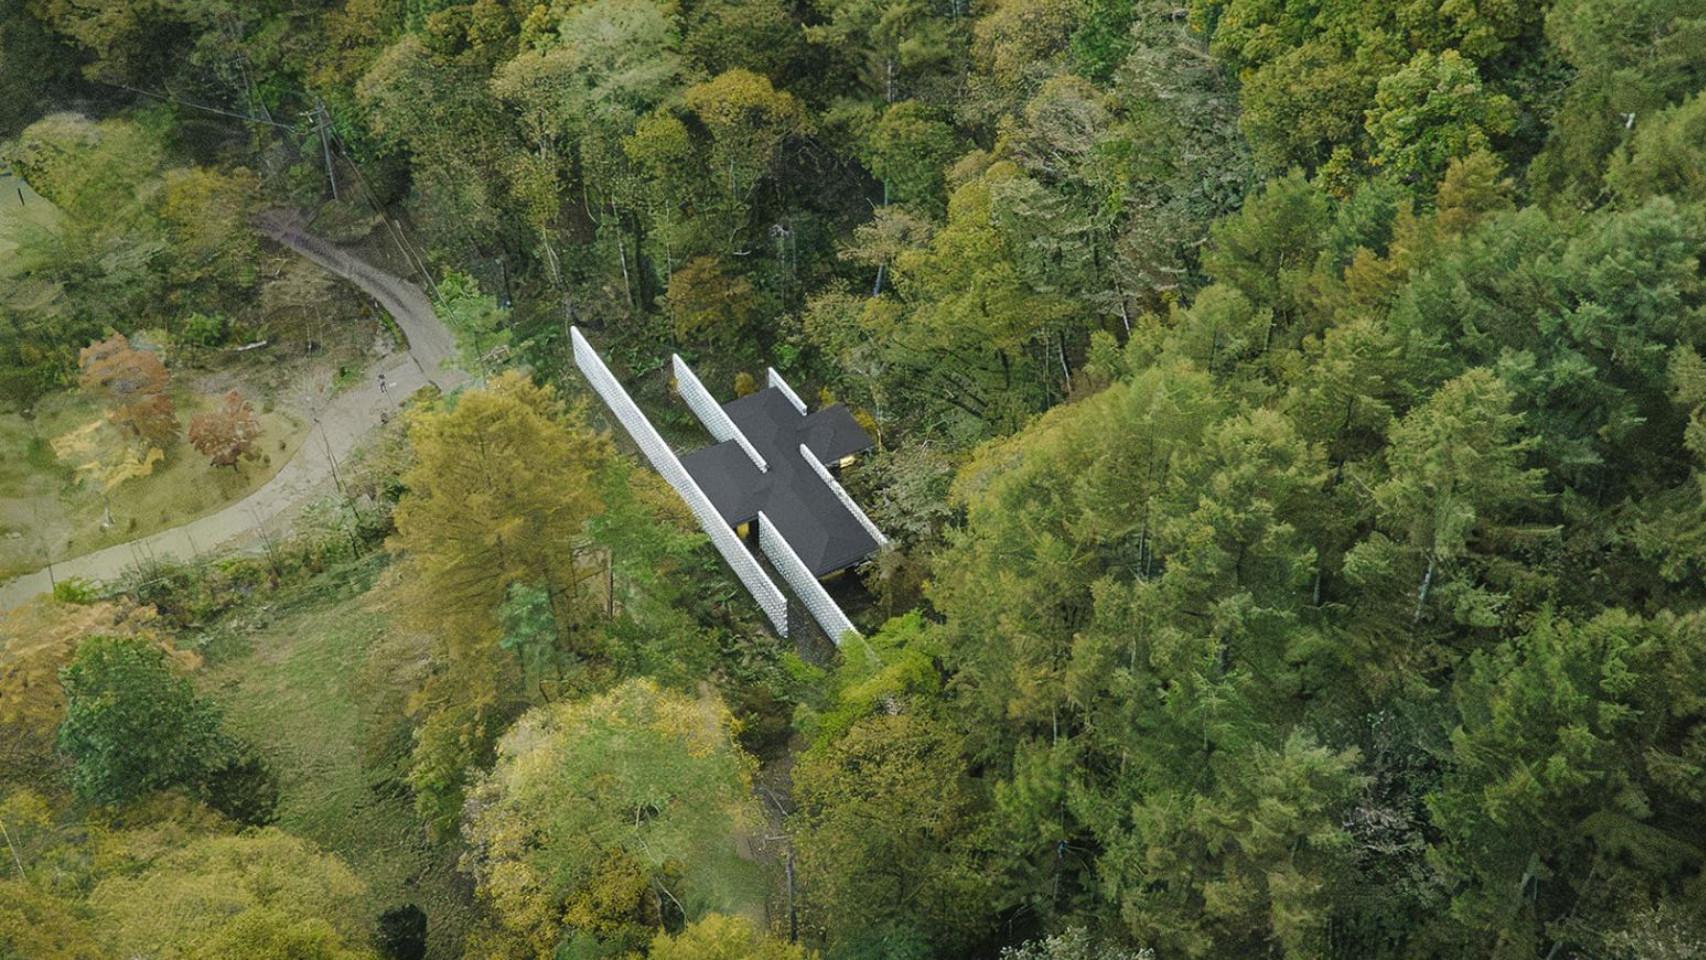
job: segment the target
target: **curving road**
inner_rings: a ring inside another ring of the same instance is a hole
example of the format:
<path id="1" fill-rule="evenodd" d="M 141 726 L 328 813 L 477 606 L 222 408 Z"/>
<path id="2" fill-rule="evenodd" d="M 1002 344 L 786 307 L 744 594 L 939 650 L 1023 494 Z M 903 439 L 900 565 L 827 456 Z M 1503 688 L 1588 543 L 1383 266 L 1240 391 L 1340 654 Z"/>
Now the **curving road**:
<path id="1" fill-rule="evenodd" d="M 416 390 L 430 383 L 447 392 L 467 382 L 467 376 L 453 365 L 456 355 L 454 337 L 433 312 L 430 300 L 417 285 L 378 269 L 330 243 L 306 233 L 297 215 L 276 211 L 257 218 L 260 232 L 373 296 L 393 317 L 409 342 L 407 352 L 382 357 L 371 364 L 358 385 L 338 393 L 314 418 L 315 426 L 299 449 L 271 480 L 245 498 L 212 513 L 155 534 L 53 564 L 51 579 L 46 568 L 0 584 L 0 611 L 8 610 L 51 588 L 52 579 L 82 578 L 94 581 L 113 579 L 144 558 L 189 558 L 209 550 L 250 540 L 269 521 L 288 515 L 324 493 L 333 478 L 333 462 L 346 460 L 359 441 L 404 403 Z M 377 384 L 382 373 L 388 388 L 382 392 Z"/>

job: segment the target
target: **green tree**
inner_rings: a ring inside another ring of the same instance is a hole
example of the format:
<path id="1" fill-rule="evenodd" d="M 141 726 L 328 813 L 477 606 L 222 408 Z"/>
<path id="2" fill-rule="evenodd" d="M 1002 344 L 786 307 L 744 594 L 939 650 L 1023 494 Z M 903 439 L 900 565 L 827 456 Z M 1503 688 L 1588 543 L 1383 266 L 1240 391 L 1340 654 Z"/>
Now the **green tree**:
<path id="1" fill-rule="evenodd" d="M 937 559 L 930 598 L 948 620 L 951 658 L 959 678 L 969 684 L 965 706 L 982 721 L 972 729 L 994 755 L 1008 754 L 1017 735 L 1051 731 L 1065 702 L 1062 673 L 1074 636 L 1095 606 L 1094 585 L 1114 566 L 1144 578 L 1160 572 L 1164 555 L 1157 547 L 1173 465 L 1202 444 L 1205 430 L 1224 414 L 1207 377 L 1186 366 L 1155 367 L 1084 400 L 1043 414 L 1022 433 L 982 448 L 960 472 L 951 495 L 966 510 L 966 521 Z"/>
<path id="2" fill-rule="evenodd" d="M 880 943 L 924 940 L 951 951 L 974 941 L 989 929 L 992 886 L 979 857 L 979 797 L 966 769 L 958 738 L 943 725 L 912 713 L 870 716 L 854 724 L 845 734 L 812 747 L 795 767 L 795 795 L 800 807 L 789 826 L 795 842 L 802 888 L 810 893 L 806 917 L 829 943 L 874 950 Z"/>
<path id="3" fill-rule="evenodd" d="M 970 37 L 964 26 L 963 11 L 941 7 L 919 0 L 823 0 L 815 5 L 821 16 L 804 30 L 810 43 L 834 56 L 838 65 L 852 75 L 848 86 L 885 103 L 920 95 L 942 105 L 948 102 L 967 57 Z"/>
<path id="4" fill-rule="evenodd" d="M 500 180 L 491 174 L 505 169 L 499 111 L 485 86 L 488 73 L 475 58 L 459 58 L 431 48 L 419 34 L 406 35 L 384 50 L 355 85 L 354 93 L 380 149 L 409 158 L 413 188 L 412 205 L 422 213 L 432 248 L 443 256 L 472 256 L 500 231 Z"/>
<path id="5" fill-rule="evenodd" d="M 589 937 L 626 950 L 642 948 L 664 921 L 697 920 L 706 909 L 737 909 L 757 893 L 753 866 L 739 856 L 736 836 L 756 823 L 749 791 L 752 763 L 733 741 L 732 717 L 716 698 L 694 699 L 662 689 L 649 680 L 633 680 L 596 697 L 538 708 L 523 716 L 499 744 L 496 766 L 472 789 L 464 833 L 471 850 L 465 860 L 498 923 L 481 955 L 550 959 L 561 946 Z"/>
<path id="6" fill-rule="evenodd" d="M 890 373 L 909 382 L 926 410 L 941 411 L 950 408 L 971 419 L 961 434 L 979 438 L 1014 425 L 1046 403 L 1065 374 L 1056 356 L 1061 336 L 1077 322 L 1071 302 L 1054 289 L 1038 289 L 1022 271 L 1009 236 L 1003 232 L 995 216 L 1000 189 L 1022 175 L 1011 163 L 997 163 L 951 193 L 946 225 L 932 235 L 927 246 L 904 251 L 895 262 L 895 294 L 902 311 L 897 315 L 867 312 L 866 325 L 906 364 Z M 872 321 L 890 321 L 878 328 Z"/>
<path id="7" fill-rule="evenodd" d="M 1272 309 L 1281 343 L 1290 341 L 1309 312 L 1312 276 L 1332 214 L 1329 199 L 1319 184 L 1294 171 L 1287 176 L 1270 180 L 1237 211 L 1212 226 L 1212 241 L 1203 258 L 1204 269 L 1219 284 L 1230 286 L 1242 293 L 1254 309 Z"/>
<path id="8" fill-rule="evenodd" d="M 1451 908 L 1464 949 L 1495 957 L 1528 957 L 1549 949 L 1593 950 L 1602 925 L 1592 918 L 1626 916 L 1676 897 L 1699 906 L 1698 897 L 1674 885 L 1704 864 L 1691 827 L 1706 800 L 1706 782 L 1701 779 L 1706 718 L 1700 699 L 1705 631 L 1696 616 L 1663 615 L 1650 621 L 1619 611 L 1608 611 L 1586 623 L 1573 623 L 1545 611 L 1521 635 L 1471 657 L 1453 690 L 1459 714 L 1445 778 L 1427 800 L 1434 822 L 1444 835 L 1438 862 L 1458 884 Z"/>
<path id="9" fill-rule="evenodd" d="M 624 222 L 636 217 L 637 189 L 620 145 L 637 120 L 678 87 L 683 66 L 675 51 L 676 29 L 661 7 L 644 0 L 598 0 L 563 11 L 554 31 L 493 72 L 491 92 L 513 111 L 528 150 L 514 159 L 511 188 L 538 236 L 548 271 L 555 282 L 563 278 L 558 246 L 564 226 L 560 196 L 569 179 L 577 175 L 587 195 L 581 208 L 614 243 L 617 262 L 606 267 L 618 271 L 630 289 L 636 251 L 630 250 Z"/>
<path id="10" fill-rule="evenodd" d="M 189 680 L 174 673 L 159 645 L 142 639 L 95 636 L 83 641 L 74 660 L 60 672 L 67 702 L 66 717 L 58 735 L 59 748 L 72 760 L 71 782 L 79 797 L 96 803 L 125 803 L 155 790 L 199 784 L 228 749 L 219 731 L 220 715 L 214 704 L 196 695 Z"/>
<path id="11" fill-rule="evenodd" d="M 1123 919 L 1136 937 L 1191 956 L 1214 956 L 1260 949 L 1289 957 L 1316 956 L 1324 949 L 1336 888 L 1345 882 L 1349 839 L 1339 819 L 1360 785 L 1354 751 L 1331 751 L 1294 732 L 1278 749 L 1258 747 L 1233 759 L 1217 774 L 1218 788 L 1188 792 L 1154 791 L 1131 802 L 1131 828 L 1103 835 L 1110 847 L 1100 869 L 1116 889 Z"/>
<path id="12" fill-rule="evenodd" d="M 713 0 L 693 8 L 682 43 L 685 55 L 707 75 L 714 76 L 731 69 L 743 69 L 778 80 L 788 77 L 804 53 L 805 35 L 787 5 L 775 0 Z"/>
<path id="13" fill-rule="evenodd" d="M 946 209 L 943 195 L 944 169 L 958 151 L 959 145 L 952 128 L 937 118 L 929 108 L 917 101 L 907 100 L 889 105 L 867 134 L 866 161 L 872 173 L 885 184 L 885 196 L 897 202 L 918 204 L 922 210 L 939 211 Z"/>
<path id="14" fill-rule="evenodd" d="M 1373 146 L 1371 162 L 1404 181 L 1431 187 L 1452 160 L 1489 147 L 1494 137 L 1511 131 L 1516 107 L 1508 97 L 1485 91 L 1475 65 L 1451 49 L 1436 55 L 1421 51 L 1403 68 L 1380 79 L 1366 123 Z"/>
<path id="15" fill-rule="evenodd" d="M 492 357 L 503 352 L 510 342 L 509 311 L 498 304 L 496 297 L 482 291 L 477 280 L 468 274 L 448 270 L 435 287 L 434 311 L 455 336 L 464 363 L 475 369 L 490 369 Z"/>
<path id="16" fill-rule="evenodd" d="M 1532 510 L 1543 493 L 1544 471 L 1524 466 L 1534 441 L 1523 437 L 1521 414 L 1513 413 L 1511 389 L 1489 370 L 1473 370 L 1451 381 L 1392 428 L 1387 459 L 1390 476 L 1374 489 L 1378 529 L 1345 555 L 1346 576 L 1363 589 L 1368 610 L 1380 609 L 1369 627 L 1384 634 L 1375 662 L 1403 656 L 1424 671 L 1444 664 L 1429 664 L 1426 657 L 1442 653 L 1416 647 L 1414 631 L 1426 621 L 1486 629 L 1498 626 L 1511 584 L 1502 581 L 1495 553 L 1502 538 L 1512 535 L 1522 509 Z"/>
<path id="17" fill-rule="evenodd" d="M 1575 71 L 1550 122 L 1546 146 L 1527 171 L 1539 198 L 1589 206 L 1603 199 L 1607 160 L 1662 109 L 1678 104 L 1698 91 L 1706 60 L 1706 19 L 1689 0 L 1566 0 L 1552 5 L 1546 18 L 1546 32 L 1557 52 Z"/>
<path id="18" fill-rule="evenodd" d="M 1706 135 L 1706 91 L 1690 100 L 1661 112 L 1642 127 L 1624 150 L 1613 157 L 1605 174 L 1606 183 L 1622 203 L 1633 204 L 1650 197 L 1667 197 L 1681 203 L 1706 200 L 1706 175 L 1702 174 L 1702 140 Z"/>
<path id="19" fill-rule="evenodd" d="M 775 89 L 769 79 L 737 67 L 685 90 L 682 101 L 709 133 L 708 174 L 720 189 L 721 218 L 727 245 L 744 225 L 755 192 L 766 177 L 778 172 L 785 144 L 810 132 L 812 124 L 803 104 L 789 92 Z"/>

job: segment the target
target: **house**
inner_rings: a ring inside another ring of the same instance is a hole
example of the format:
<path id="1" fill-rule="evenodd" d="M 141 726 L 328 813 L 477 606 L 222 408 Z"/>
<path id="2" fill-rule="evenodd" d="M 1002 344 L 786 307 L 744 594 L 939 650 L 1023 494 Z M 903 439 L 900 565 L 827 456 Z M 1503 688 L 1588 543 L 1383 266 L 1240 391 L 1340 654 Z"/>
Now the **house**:
<path id="1" fill-rule="evenodd" d="M 854 628 L 820 581 L 870 558 L 887 540 L 835 478 L 840 469 L 874 443 L 845 407 L 837 404 L 812 412 L 778 373 L 769 369 L 764 389 L 724 403 L 717 402 L 679 355 L 672 359 L 677 391 L 713 438 L 711 444 L 679 456 L 661 437 L 577 328 L 570 328 L 577 365 L 653 465 L 685 501 L 720 552 L 783 637 L 789 635 L 788 601 L 770 573 L 775 572 L 829 637 L 837 642 Z M 768 571 L 751 551 L 754 544 L 768 563 Z"/>

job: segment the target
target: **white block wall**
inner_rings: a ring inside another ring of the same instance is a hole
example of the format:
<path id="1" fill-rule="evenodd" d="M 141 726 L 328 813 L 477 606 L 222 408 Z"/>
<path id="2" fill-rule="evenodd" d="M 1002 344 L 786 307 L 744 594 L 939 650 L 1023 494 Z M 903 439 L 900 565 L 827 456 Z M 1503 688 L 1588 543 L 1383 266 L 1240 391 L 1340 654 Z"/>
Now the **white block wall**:
<path id="1" fill-rule="evenodd" d="M 802 416 L 808 412 L 805 403 L 784 379 L 772 368 L 767 368 L 767 386 L 775 388 L 782 392 Z"/>
<path id="2" fill-rule="evenodd" d="M 760 472 L 767 472 L 767 464 L 722 408 L 715 400 L 688 365 L 677 355 L 672 355 L 674 374 L 678 392 L 706 429 L 719 443 L 733 440 L 738 443 Z"/>
<path id="3" fill-rule="evenodd" d="M 768 517 L 761 511 L 758 515 L 760 548 L 832 641 L 839 645 L 846 633 L 858 633 L 845 614 L 784 538 L 775 531 Z"/>
<path id="4" fill-rule="evenodd" d="M 839 500 L 856 518 L 880 547 L 889 541 L 880 530 L 804 443 L 799 448 L 800 456 L 811 466 Z"/>
<path id="5" fill-rule="evenodd" d="M 787 599 L 684 468 L 673 451 L 657 432 L 577 328 L 571 326 L 571 337 L 577 366 L 658 472 L 682 497 L 718 551 L 740 579 L 781 636 L 788 636 Z"/>

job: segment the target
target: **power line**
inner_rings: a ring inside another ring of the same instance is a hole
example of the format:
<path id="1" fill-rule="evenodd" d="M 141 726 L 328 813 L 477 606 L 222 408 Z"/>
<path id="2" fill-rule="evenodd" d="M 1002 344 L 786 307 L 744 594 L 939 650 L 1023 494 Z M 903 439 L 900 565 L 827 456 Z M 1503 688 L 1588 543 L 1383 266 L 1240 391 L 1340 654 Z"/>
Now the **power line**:
<path id="1" fill-rule="evenodd" d="M 133 87 L 128 85 L 106 81 L 98 81 L 105 85 L 129 91 L 147 97 L 216 114 L 246 121 L 294 131 L 295 127 L 266 118 L 243 114 Z"/>

